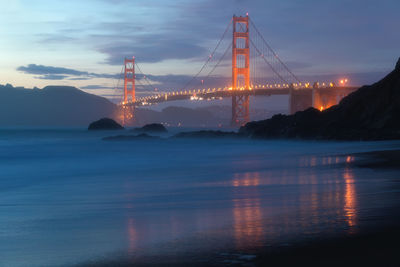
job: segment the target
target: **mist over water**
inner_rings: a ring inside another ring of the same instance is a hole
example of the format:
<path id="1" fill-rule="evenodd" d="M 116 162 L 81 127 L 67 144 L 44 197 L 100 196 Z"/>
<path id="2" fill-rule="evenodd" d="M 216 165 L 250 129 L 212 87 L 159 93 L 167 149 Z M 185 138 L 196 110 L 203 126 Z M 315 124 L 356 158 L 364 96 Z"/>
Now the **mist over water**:
<path id="1" fill-rule="evenodd" d="M 356 160 L 352 153 L 369 151 L 400 148 L 400 141 L 376 142 L 326 142 L 195 139 L 141 140 L 126 142 L 102 142 L 102 137 L 118 134 L 114 132 L 90 132 L 75 129 L 45 130 L 0 130 L 0 266 L 46 266 L 80 264 L 85 262 L 124 258 L 140 259 L 148 257 L 179 256 L 196 253 L 249 253 L 260 248 L 287 244 L 324 235 L 355 234 L 385 220 L 387 209 L 396 207 L 396 196 L 400 188 L 394 171 L 379 171 L 363 168 L 355 168 L 351 163 Z"/>

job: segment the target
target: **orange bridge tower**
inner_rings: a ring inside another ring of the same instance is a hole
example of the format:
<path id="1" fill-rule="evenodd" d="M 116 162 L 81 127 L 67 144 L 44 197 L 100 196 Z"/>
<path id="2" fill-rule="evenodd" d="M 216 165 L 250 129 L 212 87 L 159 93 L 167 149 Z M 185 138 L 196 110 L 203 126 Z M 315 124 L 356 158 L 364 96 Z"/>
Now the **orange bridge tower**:
<path id="1" fill-rule="evenodd" d="M 249 94 L 243 94 L 243 92 L 239 93 L 240 90 L 250 90 L 250 51 L 249 28 L 249 18 L 247 14 L 246 17 L 241 17 L 233 16 L 233 32 L 232 55 L 232 126 L 242 126 L 250 120 L 249 113 Z"/>
<path id="2" fill-rule="evenodd" d="M 131 59 L 125 59 L 124 62 L 125 67 L 124 68 L 124 104 L 125 104 L 129 102 L 135 102 L 135 59 L 134 57 Z M 127 99 L 130 97 L 131 95 L 131 99 Z"/>
<path id="3" fill-rule="evenodd" d="M 132 57 L 132 59 L 126 59 L 125 57 L 124 64 L 124 89 L 123 112 L 123 125 L 130 125 L 134 124 L 135 120 L 135 100 L 136 102 L 135 93 L 135 57 Z"/>

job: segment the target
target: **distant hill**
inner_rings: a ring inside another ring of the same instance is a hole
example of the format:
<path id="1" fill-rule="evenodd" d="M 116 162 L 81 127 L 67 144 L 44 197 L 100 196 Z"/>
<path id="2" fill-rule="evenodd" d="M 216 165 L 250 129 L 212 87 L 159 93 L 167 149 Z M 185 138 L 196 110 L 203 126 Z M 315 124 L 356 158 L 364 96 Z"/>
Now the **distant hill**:
<path id="1" fill-rule="evenodd" d="M 0 85 L 0 126 L 69 126 L 86 126 L 90 123 L 103 117 L 111 117 L 116 109 L 116 105 L 102 97 L 86 93 L 74 87 L 64 86 L 49 86 L 42 89 L 36 89 L 15 88 L 10 85 Z"/>
<path id="2" fill-rule="evenodd" d="M 137 110 L 138 124 L 142 125 L 150 123 L 162 123 L 171 126 L 198 127 L 209 127 L 230 126 L 232 110 L 231 106 L 223 105 L 209 105 L 209 106 L 194 108 L 181 107 L 173 106 L 167 107 L 160 111 L 156 111 L 143 108 Z M 269 118 L 278 113 L 286 113 L 286 110 L 278 111 L 263 109 L 252 109 L 251 112 L 252 119 Z"/>
<path id="3" fill-rule="evenodd" d="M 86 93 L 74 87 L 66 86 L 48 86 L 42 89 L 35 88 L 29 89 L 8 85 L 0 85 L 0 127 L 24 126 L 31 127 L 86 127 L 91 123 L 101 118 L 107 117 L 114 118 L 117 110 L 117 106 L 105 98 L 95 95 Z M 138 126 L 152 123 L 162 123 L 168 126 L 199 127 L 208 127 L 229 126 L 231 117 L 231 106 L 210 105 L 206 107 L 190 108 L 173 106 L 167 107 L 160 111 L 151 110 L 143 107 L 136 109 L 137 120 Z M 270 117 L 275 113 L 261 109 L 252 109 L 253 119 Z"/>
<path id="4" fill-rule="evenodd" d="M 204 108 L 198 108 L 194 109 L 183 107 L 170 106 L 165 108 L 161 111 L 157 111 L 146 109 L 137 109 L 137 119 L 138 124 L 142 125 L 150 123 L 162 123 L 168 126 L 174 126 L 197 127 L 216 127 L 219 125 L 228 125 L 229 121 L 228 119 L 222 118 L 210 111 Z"/>
<path id="5" fill-rule="evenodd" d="M 328 109 L 322 112 L 312 108 L 302 111 L 290 116 L 280 115 L 276 115 L 270 119 L 261 121 L 248 123 L 240 129 L 240 133 L 259 138 L 299 138 L 326 139 L 367 140 L 400 139 L 400 58 L 394 70 L 384 78 L 375 84 L 368 86 L 364 86 L 344 98 L 339 104 Z"/>

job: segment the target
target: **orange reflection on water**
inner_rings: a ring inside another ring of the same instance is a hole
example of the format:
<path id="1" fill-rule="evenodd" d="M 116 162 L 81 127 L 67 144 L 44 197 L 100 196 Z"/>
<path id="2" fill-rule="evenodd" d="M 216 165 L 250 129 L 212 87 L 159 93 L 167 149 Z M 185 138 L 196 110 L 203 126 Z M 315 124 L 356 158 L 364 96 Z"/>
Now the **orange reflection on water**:
<path id="1" fill-rule="evenodd" d="M 302 167 L 315 167 L 320 165 L 324 166 L 336 164 L 340 163 L 341 159 L 341 157 L 337 156 L 327 156 L 323 157 L 311 156 L 304 156 L 299 158 L 299 166 Z"/>
<path id="2" fill-rule="evenodd" d="M 129 254 L 132 254 L 135 250 L 136 247 L 137 233 L 134 226 L 134 221 L 131 217 L 130 219 L 129 217 L 127 225 L 128 239 L 129 245 L 128 250 Z"/>
<path id="3" fill-rule="evenodd" d="M 354 157 L 352 156 L 347 156 L 346 159 L 346 163 L 350 163 L 354 161 Z"/>
<path id="4" fill-rule="evenodd" d="M 356 197 L 354 174 L 352 173 L 350 168 L 346 168 L 343 174 L 343 178 L 345 181 L 344 207 L 344 211 L 347 223 L 350 227 L 355 226 L 356 224 L 356 215 L 357 217 L 356 211 L 357 213 L 356 206 Z"/>
<path id="5" fill-rule="evenodd" d="M 234 199 L 233 215 L 234 219 L 234 235 L 236 242 L 237 248 L 244 248 L 249 245 L 254 246 L 262 246 L 262 239 L 263 231 L 261 207 L 260 201 L 259 197 L 254 199 Z"/>
<path id="6" fill-rule="evenodd" d="M 260 182 L 260 173 L 246 173 L 244 174 L 235 174 L 235 178 L 233 179 L 232 184 L 235 187 L 243 187 L 241 191 L 234 194 L 246 195 L 248 198 L 234 198 L 233 203 L 234 237 L 236 241 L 236 245 L 238 249 L 244 248 L 250 245 L 253 246 L 262 246 L 263 229 L 262 220 L 261 201 L 258 195 L 258 192 L 256 188 L 252 188 L 252 190 L 246 190 L 246 188 L 259 186 Z"/>
<path id="7" fill-rule="evenodd" d="M 235 174 L 235 178 L 233 179 L 232 184 L 235 187 L 239 187 L 258 186 L 260 183 L 260 174 L 258 173 L 246 173 L 242 175 Z"/>

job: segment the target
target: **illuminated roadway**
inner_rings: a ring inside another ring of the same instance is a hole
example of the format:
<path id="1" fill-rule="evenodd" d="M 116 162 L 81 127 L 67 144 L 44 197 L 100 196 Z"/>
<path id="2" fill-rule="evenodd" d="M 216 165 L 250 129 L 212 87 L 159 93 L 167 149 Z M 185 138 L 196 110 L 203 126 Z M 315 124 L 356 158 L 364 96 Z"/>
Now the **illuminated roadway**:
<path id="1" fill-rule="evenodd" d="M 184 100 L 200 101 L 205 100 L 221 99 L 227 97 L 231 97 L 234 95 L 247 95 L 260 96 L 283 95 L 290 95 L 290 90 L 301 91 L 312 91 L 314 88 L 308 83 L 301 84 L 295 84 L 292 88 L 287 84 L 257 85 L 248 90 L 244 89 L 231 90 L 233 89 L 228 87 L 220 88 L 207 88 L 191 90 L 173 91 L 166 93 L 155 94 L 155 95 L 137 98 L 135 102 L 135 106 L 142 106 L 154 104 L 171 101 Z M 346 95 L 350 92 L 354 91 L 358 87 L 341 86 L 337 86 L 332 83 L 321 83 L 315 89 L 319 91 L 323 91 L 327 93 L 332 92 L 338 92 L 342 91 Z M 127 105 L 134 104 L 131 102 L 123 104 Z"/>

